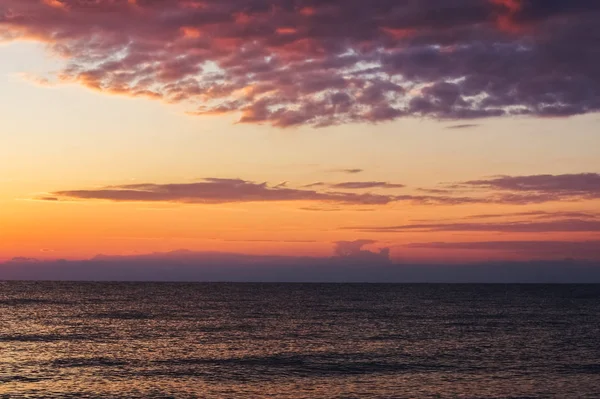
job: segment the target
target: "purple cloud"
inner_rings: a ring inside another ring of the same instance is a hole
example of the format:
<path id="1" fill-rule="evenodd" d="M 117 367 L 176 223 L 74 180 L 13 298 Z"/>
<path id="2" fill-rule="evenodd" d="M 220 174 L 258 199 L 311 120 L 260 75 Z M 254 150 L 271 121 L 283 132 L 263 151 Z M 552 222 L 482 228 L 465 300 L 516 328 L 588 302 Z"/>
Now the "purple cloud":
<path id="1" fill-rule="evenodd" d="M 395 201 L 395 197 L 375 194 L 364 194 L 337 192 L 320 192 L 312 190 L 293 189 L 280 185 L 272 187 L 265 183 L 258 183 L 237 179 L 207 178 L 200 182 L 177 184 L 133 184 L 107 187 L 98 189 L 60 191 L 53 194 L 59 197 L 82 199 L 93 199 L 119 201 L 172 202 L 189 203 L 206 203 L 211 204 L 241 202 L 298 201 L 312 201 L 344 204 L 375 205 L 383 205 Z"/>
<path id="2" fill-rule="evenodd" d="M 304 125 L 320 126 L 358 122 L 380 122 L 408 116 L 466 120 L 491 116 L 527 115 L 560 117 L 600 111 L 600 56 L 598 52 L 600 4 L 595 0 L 544 1 L 534 0 L 449 0 L 442 3 L 430 1 L 379 1 L 375 4 L 361 0 L 282 0 L 224 0 L 220 1 L 186 0 L 159 1 L 147 0 L 0 0 L 0 40 L 32 39 L 44 42 L 51 50 L 69 60 L 57 77 L 62 82 L 75 82 L 101 92 L 189 104 L 197 115 L 237 113 L 242 123 L 265 123 L 280 127 Z"/>
<path id="3" fill-rule="evenodd" d="M 558 197 L 565 196 L 579 196 L 593 198 L 600 198 L 600 174 L 596 173 L 579 173 L 581 174 L 545 175 L 513 176 L 501 176 L 488 179 L 467 181 L 459 184 L 458 186 L 491 190 L 511 191 L 517 193 L 532 193 L 542 195 L 554 195 Z"/>
<path id="4" fill-rule="evenodd" d="M 307 201 L 351 205 L 384 205 L 394 202 L 410 202 L 424 205 L 441 204 L 452 205 L 481 202 L 481 200 L 467 197 L 423 196 L 407 195 L 390 195 L 367 193 L 358 193 L 334 191 L 317 191 L 309 188 L 327 186 L 325 183 L 316 183 L 306 186 L 301 189 L 292 188 L 279 184 L 271 187 L 268 183 L 259 183 L 238 179 L 207 178 L 199 182 L 174 184 L 134 184 L 109 186 L 97 189 L 67 190 L 52 193 L 52 198 L 65 199 L 154 202 L 172 202 L 194 204 L 212 204 L 241 202 L 274 202 Z"/>
<path id="5" fill-rule="evenodd" d="M 376 260 L 390 262 L 390 248 L 381 248 L 376 252 L 363 249 L 363 247 L 377 243 L 377 241 L 361 239 L 362 240 L 348 241 L 339 241 L 334 243 L 335 247 L 334 250 L 335 256 L 345 259 L 367 260 Z"/>
<path id="6" fill-rule="evenodd" d="M 375 181 L 330 183 L 319 182 L 306 185 L 300 188 L 289 187 L 287 182 L 272 185 L 237 179 L 207 178 L 197 183 L 149 184 L 134 184 L 102 187 L 98 189 L 66 190 L 56 192 L 37 198 L 41 200 L 54 201 L 64 199 L 90 199 L 120 201 L 170 202 L 187 203 L 218 203 L 280 201 L 309 201 L 356 205 L 384 205 L 395 202 L 408 202 L 419 205 L 454 205 L 487 204 L 522 205 L 559 201 L 575 201 L 600 198 L 600 192 L 595 184 L 595 174 L 545 176 L 502 177 L 484 180 L 474 180 L 454 185 L 449 189 L 416 189 L 429 195 L 404 194 L 400 195 L 349 192 L 345 190 L 373 189 L 378 188 L 386 189 L 405 188 L 402 184 Z M 453 195 L 457 188 L 462 188 L 463 196 Z M 554 178 L 558 178 L 559 183 L 553 182 Z"/>

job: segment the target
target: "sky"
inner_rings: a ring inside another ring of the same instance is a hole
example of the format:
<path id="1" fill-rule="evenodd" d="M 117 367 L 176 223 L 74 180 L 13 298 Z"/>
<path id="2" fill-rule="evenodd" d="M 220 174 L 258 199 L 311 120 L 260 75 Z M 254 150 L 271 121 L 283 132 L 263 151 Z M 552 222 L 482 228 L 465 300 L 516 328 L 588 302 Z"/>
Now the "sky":
<path id="1" fill-rule="evenodd" d="M 451 264 L 575 260 L 600 262 L 600 26 L 600 3 L 594 0 L 473 0 L 423 1 L 373 0 L 0 0 L 0 261 L 7 265 L 39 261 L 56 268 L 55 260 L 86 261 L 98 255 L 133 258 L 152 254 L 219 252 L 294 259 L 383 260 L 396 264 Z"/>

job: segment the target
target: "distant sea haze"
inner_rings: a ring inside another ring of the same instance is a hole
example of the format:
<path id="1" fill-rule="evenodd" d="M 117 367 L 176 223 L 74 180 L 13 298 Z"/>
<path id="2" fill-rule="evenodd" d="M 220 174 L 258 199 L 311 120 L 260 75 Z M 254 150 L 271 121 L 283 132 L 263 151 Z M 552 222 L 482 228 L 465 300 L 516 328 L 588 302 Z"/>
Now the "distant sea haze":
<path id="1" fill-rule="evenodd" d="M 380 252 L 360 251 L 349 256 L 342 254 L 327 258 L 276 256 L 258 256 L 228 253 L 180 251 L 133 256 L 97 256 L 91 259 L 77 261 L 69 260 L 42 261 L 28 258 L 16 258 L 0 265 L 0 280 L 107 281 L 253 282 L 322 282 L 421 283 L 600 283 L 600 262 L 569 259 L 557 261 L 493 262 L 466 264 L 413 264 L 390 261 L 388 252 L 382 249 Z"/>

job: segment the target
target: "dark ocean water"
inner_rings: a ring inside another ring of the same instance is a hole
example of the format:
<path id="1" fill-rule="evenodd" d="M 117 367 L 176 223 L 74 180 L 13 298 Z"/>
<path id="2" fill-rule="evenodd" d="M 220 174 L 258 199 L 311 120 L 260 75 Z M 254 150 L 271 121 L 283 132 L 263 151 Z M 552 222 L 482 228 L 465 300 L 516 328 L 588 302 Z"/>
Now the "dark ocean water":
<path id="1" fill-rule="evenodd" d="M 224 284 L 76 283 L 34 283 L 0 282 L 0 398 L 600 398 L 600 285 L 476 285 Z"/>

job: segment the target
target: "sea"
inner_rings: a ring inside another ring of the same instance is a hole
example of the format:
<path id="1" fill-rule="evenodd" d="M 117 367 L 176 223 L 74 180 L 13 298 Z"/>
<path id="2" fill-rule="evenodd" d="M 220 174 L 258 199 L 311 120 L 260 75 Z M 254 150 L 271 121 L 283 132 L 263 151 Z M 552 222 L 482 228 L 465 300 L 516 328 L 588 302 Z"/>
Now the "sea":
<path id="1" fill-rule="evenodd" d="M 600 398 L 600 285 L 299 284 L 0 282 L 0 398 L 349 398 Z"/>

